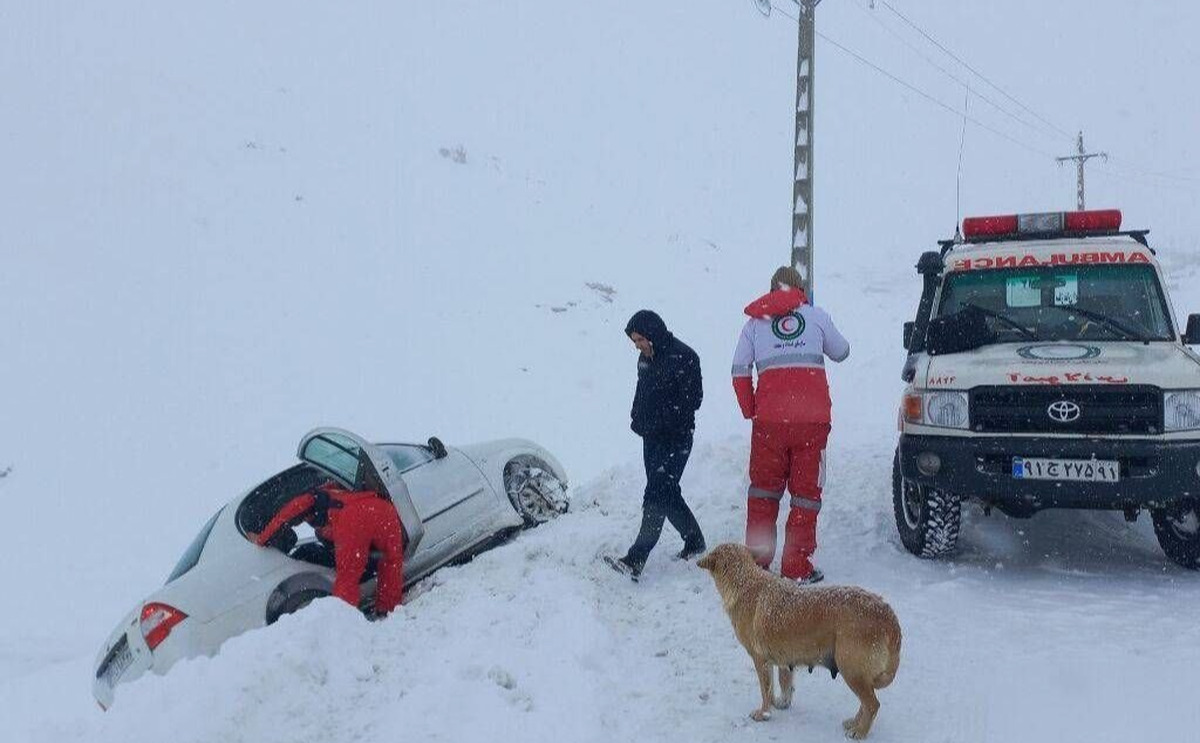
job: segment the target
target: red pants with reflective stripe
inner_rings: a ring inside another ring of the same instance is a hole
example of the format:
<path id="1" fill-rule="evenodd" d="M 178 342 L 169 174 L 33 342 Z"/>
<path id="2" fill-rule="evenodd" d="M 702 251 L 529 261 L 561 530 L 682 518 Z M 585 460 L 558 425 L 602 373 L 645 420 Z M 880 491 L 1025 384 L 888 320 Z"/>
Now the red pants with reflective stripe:
<path id="1" fill-rule="evenodd" d="M 788 578 L 805 578 L 812 572 L 811 558 L 816 548 L 816 526 L 824 481 L 824 454 L 830 430 L 829 423 L 786 423 L 755 420 L 753 427 L 749 473 L 751 483 L 748 500 L 746 543 L 760 566 L 769 569 L 776 552 L 778 511 L 786 489 L 791 494 L 790 511 L 786 524 L 781 573 Z"/>
<path id="2" fill-rule="evenodd" d="M 376 613 L 389 614 L 401 602 L 403 591 L 403 564 L 404 542 L 401 524 L 395 506 L 382 498 L 373 497 L 369 499 L 349 501 L 340 509 L 330 509 L 329 525 L 322 530 L 322 535 L 333 543 L 336 575 L 332 594 L 357 607 L 359 600 L 359 582 L 367 565 L 372 548 L 382 554 L 377 567 L 377 585 L 374 606 Z"/>

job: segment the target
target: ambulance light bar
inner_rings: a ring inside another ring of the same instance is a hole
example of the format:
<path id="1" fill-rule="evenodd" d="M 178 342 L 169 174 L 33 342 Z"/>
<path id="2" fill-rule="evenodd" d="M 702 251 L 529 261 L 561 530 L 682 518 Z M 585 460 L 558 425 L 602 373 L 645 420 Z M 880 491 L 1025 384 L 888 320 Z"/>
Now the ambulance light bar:
<path id="1" fill-rule="evenodd" d="M 1052 236 L 1060 234 L 1099 233 L 1117 232 L 1120 228 L 1122 219 L 1121 211 L 1116 209 L 1024 214 L 964 218 L 962 225 L 962 233 L 965 240 L 971 242 L 1007 237 Z"/>

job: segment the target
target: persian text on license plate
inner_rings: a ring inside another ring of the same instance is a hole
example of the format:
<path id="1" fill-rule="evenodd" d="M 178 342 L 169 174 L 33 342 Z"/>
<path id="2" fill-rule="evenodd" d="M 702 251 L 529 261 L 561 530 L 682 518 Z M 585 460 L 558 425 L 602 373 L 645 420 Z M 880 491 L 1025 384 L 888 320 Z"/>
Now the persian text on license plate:
<path id="1" fill-rule="evenodd" d="M 1014 457 L 1012 469 L 1013 477 L 1019 479 L 1100 482 L 1119 482 L 1119 462 L 1109 460 L 1080 460 Z"/>

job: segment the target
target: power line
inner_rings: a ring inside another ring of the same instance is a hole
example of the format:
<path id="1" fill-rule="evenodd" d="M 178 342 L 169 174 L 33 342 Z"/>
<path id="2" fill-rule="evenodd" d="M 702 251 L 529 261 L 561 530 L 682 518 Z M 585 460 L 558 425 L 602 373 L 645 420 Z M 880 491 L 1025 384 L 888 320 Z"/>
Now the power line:
<path id="1" fill-rule="evenodd" d="M 816 34 L 822 40 L 897 84 L 909 90 L 941 108 L 1011 143 L 1048 159 L 1055 159 L 1054 155 L 1018 139 L 971 116 L 964 110 L 959 110 L 904 80 L 817 30 Z M 1113 179 L 1120 178 L 1126 182 L 1163 190 L 1182 187 L 1188 190 L 1200 187 L 1200 179 L 1186 176 L 1135 170 L 1131 168 L 1126 172 L 1110 167 L 1097 165 L 1097 171 L 1107 178 Z M 799 23 L 798 18 L 772 2 L 774 9 L 794 23 Z M 1148 179 L 1155 177 L 1180 181 L 1174 186 Z M 984 77 L 947 50 L 943 50 L 981 78 Z M 1037 118 L 1058 131 L 1063 131 L 1038 116 Z M 982 98 L 978 91 L 967 87 L 969 91 Z M 879 0 L 900 16 L 885 0 Z M 1020 102 L 1011 99 L 1027 110 Z M 989 85 L 997 87 L 988 80 Z"/>
<path id="2" fill-rule="evenodd" d="M 934 104 L 1016 145 L 1049 159 L 1054 158 L 1050 154 L 1015 138 L 959 110 L 900 78 L 883 68 L 870 61 L 821 32 L 817 30 L 816 35 L 829 44 L 894 82 L 919 95 Z M 783 15 L 798 23 L 798 19 L 784 11 L 776 4 L 774 7 Z"/>
<path id="3" fill-rule="evenodd" d="M 983 129 L 1025 149 L 1048 158 L 1054 158 L 1050 154 L 1038 148 L 1021 141 L 983 122 L 968 115 L 965 111 L 961 111 L 949 105 L 864 58 L 860 55 L 818 31 L 817 34 L 821 39 L 879 73 L 955 115 L 962 117 Z"/>
<path id="4" fill-rule="evenodd" d="M 1119 169 L 1106 165 L 1096 165 L 1095 169 L 1098 174 L 1111 180 L 1115 180 L 1128 184 L 1135 184 L 1148 188 L 1178 194 L 1181 190 L 1200 195 L 1200 183 L 1193 182 L 1169 183 L 1147 179 L 1136 173 Z"/>
<path id="5" fill-rule="evenodd" d="M 1131 167 L 1133 164 L 1121 158 L 1110 158 L 1122 164 L 1127 170 L 1145 177 L 1156 178 L 1185 183 L 1200 184 L 1200 178 L 1190 176 L 1161 172 L 1149 171 Z"/>
<path id="6" fill-rule="evenodd" d="M 1017 99 L 947 48 L 922 28 L 899 11 L 886 0 L 879 0 L 879 2 L 902 21 L 915 30 L 935 46 L 1025 111 L 1063 136 L 1073 140 L 1074 136 L 1046 119 Z"/>
<path id="7" fill-rule="evenodd" d="M 856 0 L 855 4 L 862 13 L 870 18 L 885 31 L 907 47 L 927 63 L 992 107 L 1007 116 L 1040 135 L 1057 138 L 1057 134 L 1050 133 L 1045 127 L 1033 123 L 1015 114 L 974 88 L 966 81 L 932 59 L 914 44 L 889 25 L 885 23 L 874 13 L 863 7 L 861 0 Z"/>

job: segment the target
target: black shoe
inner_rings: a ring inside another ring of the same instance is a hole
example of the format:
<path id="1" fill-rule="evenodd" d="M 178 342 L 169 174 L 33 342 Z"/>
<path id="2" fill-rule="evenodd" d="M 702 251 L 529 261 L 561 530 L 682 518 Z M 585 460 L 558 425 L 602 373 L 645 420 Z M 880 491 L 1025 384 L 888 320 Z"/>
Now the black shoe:
<path id="1" fill-rule="evenodd" d="M 689 547 L 685 546 L 680 552 L 675 555 L 676 559 L 680 560 L 689 561 L 704 554 L 707 550 L 706 545 L 702 542 L 696 547 Z"/>
<path id="2" fill-rule="evenodd" d="M 823 572 L 814 567 L 811 573 L 806 577 L 800 578 L 796 578 L 795 582 L 800 585 L 810 585 L 822 582 L 824 578 Z"/>
<path id="3" fill-rule="evenodd" d="M 616 558 L 606 555 L 603 559 L 613 570 L 627 576 L 634 582 L 638 582 L 641 571 L 641 568 L 629 563 L 623 558 Z"/>

